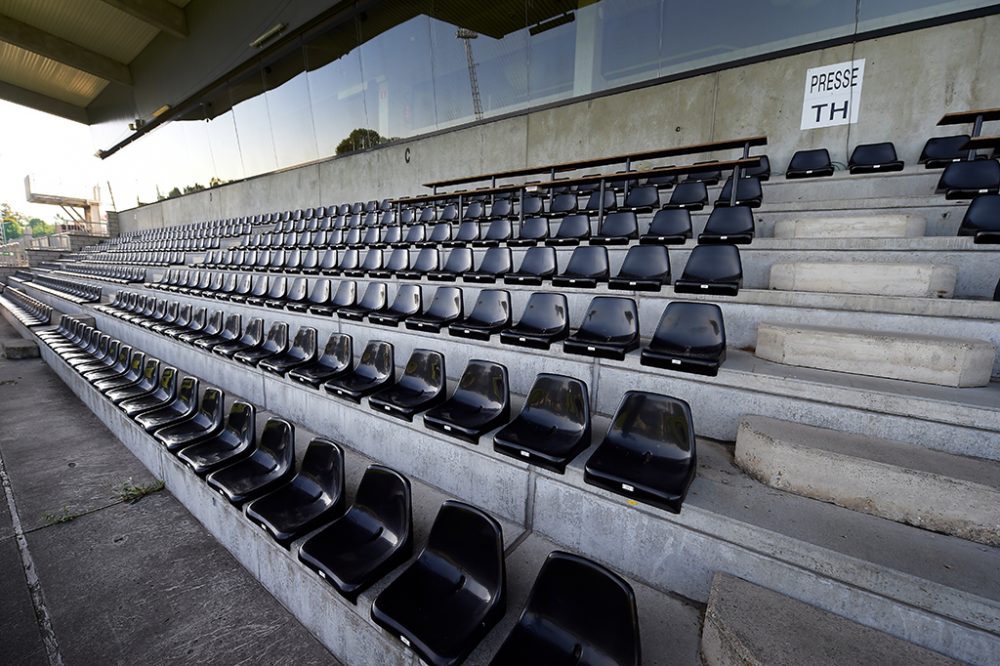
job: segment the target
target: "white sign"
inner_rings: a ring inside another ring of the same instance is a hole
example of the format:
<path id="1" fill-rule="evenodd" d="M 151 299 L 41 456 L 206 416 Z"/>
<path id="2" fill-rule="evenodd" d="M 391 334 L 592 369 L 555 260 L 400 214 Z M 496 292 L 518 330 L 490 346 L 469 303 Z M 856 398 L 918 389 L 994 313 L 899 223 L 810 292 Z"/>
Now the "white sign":
<path id="1" fill-rule="evenodd" d="M 865 60 L 862 59 L 808 69 L 805 78 L 805 86 L 800 129 L 805 130 L 847 124 L 857 123 L 861 97 Z"/>

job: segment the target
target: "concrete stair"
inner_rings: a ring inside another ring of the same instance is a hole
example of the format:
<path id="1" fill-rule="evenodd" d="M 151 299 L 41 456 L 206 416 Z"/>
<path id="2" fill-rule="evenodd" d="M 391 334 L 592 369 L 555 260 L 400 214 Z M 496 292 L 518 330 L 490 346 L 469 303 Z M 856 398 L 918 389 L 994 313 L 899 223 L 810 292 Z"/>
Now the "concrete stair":
<path id="1" fill-rule="evenodd" d="M 872 215 L 861 217 L 849 216 L 825 217 L 813 215 L 807 218 L 782 220 L 775 223 L 773 231 L 774 239 L 868 238 L 917 238 L 925 235 L 926 222 L 922 219 L 907 215 Z"/>
<path id="2" fill-rule="evenodd" d="M 769 486 L 865 513 L 995 546 L 1000 546 L 1000 466 L 997 462 L 917 448 L 904 443 L 868 437 L 771 418 L 751 415 L 742 419 L 736 441 L 735 460 L 746 473 Z"/>
<path id="3" fill-rule="evenodd" d="M 799 325 L 795 326 L 762 322 L 759 326 L 755 353 L 759 358 L 778 363 L 870 376 L 955 387 L 973 387 L 989 385 L 990 371 L 996 359 L 996 347 L 989 342 L 965 338 L 951 338 L 903 333 L 880 332 L 852 329 Z"/>
<path id="4" fill-rule="evenodd" d="M 883 666 L 943 666 L 959 663 L 940 654 L 924 649 L 733 576 L 718 574 L 713 581 L 702 637 L 702 655 L 705 666 L 797 666 L 804 663 L 813 666 L 865 666 L 876 664 Z"/>
<path id="5" fill-rule="evenodd" d="M 953 295 L 958 271 L 954 266 L 936 264 L 880 264 L 845 262 L 799 262 L 774 264 L 771 268 L 770 288 L 775 290 L 876 295 L 890 297 L 949 298 Z"/>

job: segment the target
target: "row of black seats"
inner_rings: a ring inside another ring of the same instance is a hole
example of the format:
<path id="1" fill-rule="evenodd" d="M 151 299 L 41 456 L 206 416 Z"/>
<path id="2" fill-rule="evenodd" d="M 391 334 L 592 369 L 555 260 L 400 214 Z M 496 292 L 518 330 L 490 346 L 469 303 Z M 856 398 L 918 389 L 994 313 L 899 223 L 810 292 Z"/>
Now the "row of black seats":
<path id="1" fill-rule="evenodd" d="M 668 250 L 663 246 L 640 245 L 629 248 L 617 273 L 611 276 L 608 251 L 602 246 L 582 246 L 574 248 L 566 265 L 560 270 L 555 247 L 532 247 L 525 252 L 516 271 L 512 267 L 513 257 L 510 248 L 487 248 L 475 266 L 475 254 L 470 248 L 455 248 L 450 251 L 442 265 L 440 252 L 435 248 L 422 248 L 411 265 L 409 250 L 370 250 L 363 256 L 356 250 L 327 250 L 321 256 L 313 251 L 263 251 L 246 257 L 237 270 L 314 275 L 318 274 L 379 279 L 420 280 L 492 284 L 501 281 L 511 285 L 538 286 L 547 280 L 556 286 L 591 288 L 606 283 L 610 289 L 634 291 L 658 291 L 673 280 Z M 310 290 L 307 278 L 272 277 L 246 272 L 242 274 L 178 269 L 164 273 L 160 281 L 146 283 L 147 287 L 227 299 L 259 306 L 270 301 L 291 303 L 320 308 L 329 304 L 333 292 L 314 279 Z M 736 245 L 700 245 L 692 248 L 681 277 L 673 281 L 675 293 L 703 293 L 735 296 L 742 285 L 742 262 Z M 317 314 L 332 314 L 334 309 Z"/>
<path id="2" fill-rule="evenodd" d="M 61 272 L 77 274 L 85 277 L 118 284 L 128 284 L 145 281 L 146 269 L 138 266 L 104 266 L 84 265 L 64 262 L 50 267 Z"/>
<path id="3" fill-rule="evenodd" d="M 159 252 L 147 251 L 141 252 L 125 251 L 123 252 L 102 252 L 79 255 L 79 260 L 84 264 L 94 263 L 103 265 L 112 264 L 135 266 L 165 266 L 185 264 L 185 252 Z"/>
<path id="4" fill-rule="evenodd" d="M 851 174 L 864 174 L 897 171 L 904 169 L 904 162 L 898 159 L 894 145 L 891 141 L 868 144 L 860 144 L 854 148 L 848 162 L 848 169 Z M 828 176 L 832 176 L 835 169 L 828 150 L 824 148 L 795 151 L 785 173 L 787 179 L 797 179 Z"/>
<path id="5" fill-rule="evenodd" d="M 683 244 L 693 236 L 689 210 L 660 209 L 641 233 L 637 215 L 633 212 L 615 212 L 605 215 L 595 234 L 591 218 L 583 214 L 572 214 L 561 219 L 554 233 L 550 219 L 542 217 L 529 217 L 516 225 L 508 219 L 493 220 L 488 223 L 477 221 L 464 221 L 456 226 L 448 222 L 438 222 L 429 227 L 420 222 L 406 228 L 396 225 L 359 228 L 259 234 L 238 247 L 209 253 L 204 262 L 231 265 L 248 251 L 331 249 L 383 249 L 481 247 L 525 247 L 541 244 L 557 247 L 578 245 L 585 242 L 594 245 L 627 245 L 636 241 L 642 244 Z M 754 214 L 748 206 L 740 206 L 713 209 L 697 242 L 704 244 L 724 243 L 749 244 L 755 236 Z"/>
<path id="6" fill-rule="evenodd" d="M 151 389 L 142 379 L 130 384 L 131 372 L 111 374 L 116 366 L 105 366 L 91 340 L 109 338 L 92 328 L 67 320 L 41 338 L 64 360 L 216 490 L 284 546 L 305 535 L 297 557 L 353 603 L 363 590 L 409 560 L 413 549 L 412 506 L 409 481 L 393 469 L 370 464 L 359 484 L 353 506 L 346 508 L 343 450 L 334 443 L 317 437 L 308 446 L 297 474 L 294 469 L 294 426 L 280 418 L 269 419 L 255 445 L 255 408 L 249 403 L 234 401 L 227 420 L 223 418 L 224 397 L 219 389 L 207 389 L 197 410 L 198 379 L 185 376 L 178 391 L 175 369 L 165 368 Z M 459 664 L 506 612 L 506 575 L 502 526 L 491 516 L 474 506 L 450 499 L 441 505 L 422 551 L 373 601 L 371 619 L 407 644 L 428 664 Z M 604 663 L 639 665 L 641 652 L 634 591 L 619 575 L 582 557 L 556 550 L 545 560 L 518 621 L 490 663 L 501 665 L 570 659 L 597 659 Z M 626 395 L 621 412 L 601 449 L 648 447 L 651 438 L 680 435 L 674 421 L 691 417 L 686 404 L 657 395 L 635 393 Z M 654 481 L 657 470 L 647 469 Z"/>
<path id="7" fill-rule="evenodd" d="M 26 294 L 19 290 L 0 283 L 0 304 L 10 312 L 22 324 L 29 327 L 46 325 L 50 322 L 53 309 L 44 303 Z"/>
<path id="8" fill-rule="evenodd" d="M 101 287 L 81 283 L 76 281 L 54 277 L 50 275 L 33 274 L 31 280 L 34 285 L 42 287 L 68 297 L 77 302 L 91 303 L 100 301 L 102 291 Z"/>
<path id="9" fill-rule="evenodd" d="M 463 318 L 463 293 L 456 287 L 440 287 L 425 310 L 419 286 L 403 285 L 391 305 L 386 306 L 383 293 L 382 307 L 371 308 L 364 301 L 337 311 L 342 318 L 395 327 L 402 323 L 410 330 L 437 333 L 446 328 L 451 336 L 485 340 L 498 333 L 501 343 L 545 350 L 562 340 L 564 352 L 623 361 L 625 355 L 641 346 L 638 309 L 632 298 L 600 297 L 593 298 L 579 327 L 571 333 L 566 296 L 559 294 L 540 292 L 531 294 L 518 322 L 512 323 L 509 291 L 481 290 L 469 315 Z M 312 366 L 322 374 L 349 370 L 353 354 L 348 337 L 333 336 L 319 355 L 315 328 L 302 327 L 291 344 L 287 323 L 276 322 L 265 337 L 261 318 L 253 318 L 243 330 L 241 315 L 216 311 L 121 291 L 114 301 L 101 310 L 168 336 L 254 365 L 272 357 L 281 359 L 260 364 L 266 369 L 282 375 L 294 368 Z M 673 301 L 666 306 L 648 347 L 641 350 L 641 364 L 686 372 L 715 376 L 726 355 L 726 338 L 723 314 L 716 304 Z"/>

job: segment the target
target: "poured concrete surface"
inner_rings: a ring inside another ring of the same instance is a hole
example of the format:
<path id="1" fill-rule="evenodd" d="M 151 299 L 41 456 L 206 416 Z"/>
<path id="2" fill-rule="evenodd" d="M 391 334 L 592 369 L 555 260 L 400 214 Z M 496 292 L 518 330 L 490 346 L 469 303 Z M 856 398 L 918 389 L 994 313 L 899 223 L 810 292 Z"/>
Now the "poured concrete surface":
<path id="1" fill-rule="evenodd" d="M 950 665 L 959 663 L 941 655 L 819 609 L 781 594 L 726 574 L 717 574 L 713 581 L 702 637 L 702 656 L 706 666 L 798 666 L 806 663 L 812 666 L 913 666 Z"/>
<path id="2" fill-rule="evenodd" d="M 770 486 L 866 513 L 995 546 L 1000 545 L 1000 463 L 919 448 L 914 446 L 759 416 L 747 416 L 742 420 L 736 442 L 735 459 L 742 469 L 758 480 Z"/>
<path id="3" fill-rule="evenodd" d="M 926 224 L 924 219 L 908 215 L 882 215 L 829 217 L 814 215 L 807 218 L 778 220 L 774 225 L 773 237 L 780 239 L 809 238 L 915 238 L 924 236 Z"/>
<path id="4" fill-rule="evenodd" d="M 756 354 L 761 359 L 789 365 L 829 370 L 847 373 L 956 387 L 979 387 L 988 385 L 996 353 L 995 347 L 991 343 L 980 340 L 802 325 L 785 325 L 762 322 L 758 327 Z"/>
<path id="5" fill-rule="evenodd" d="M 137 485 L 155 481 L 86 407 L 79 402 L 42 361 L 0 362 L 0 452 L 59 650 L 65 664 L 156 663 L 239 663 L 336 664 L 336 660 L 165 491 L 149 495 L 134 504 L 121 503 L 114 489 L 129 478 Z M 5 498 L 0 493 L 0 664 L 48 664 Z M 51 525 L 54 517 L 74 517 L 71 521 Z M 6 324 L 0 323 L 0 335 L 14 334 Z"/>
<path id="6" fill-rule="evenodd" d="M 34 358 L 39 358 L 39 353 L 37 344 L 32 341 L 18 338 L 0 340 L 0 355 L 9 360 L 20 360 Z"/>
<path id="7" fill-rule="evenodd" d="M 773 264 L 771 268 L 770 288 L 776 290 L 836 293 L 863 294 L 890 297 L 949 298 L 953 295 L 957 276 L 957 269 L 953 266 L 938 264 L 880 264 L 856 262 L 797 262 Z"/>

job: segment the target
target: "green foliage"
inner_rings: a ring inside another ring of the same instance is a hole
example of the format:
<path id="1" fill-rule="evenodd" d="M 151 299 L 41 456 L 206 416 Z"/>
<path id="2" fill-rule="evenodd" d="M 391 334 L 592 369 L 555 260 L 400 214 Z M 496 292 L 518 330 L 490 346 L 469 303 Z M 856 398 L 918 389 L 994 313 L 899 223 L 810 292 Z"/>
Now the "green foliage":
<path id="1" fill-rule="evenodd" d="M 43 513 L 42 517 L 43 521 L 46 525 L 52 525 L 70 522 L 81 515 L 80 513 L 71 512 L 67 506 L 63 506 L 59 511 Z"/>
<path id="2" fill-rule="evenodd" d="M 350 133 L 347 138 L 339 143 L 336 149 L 336 154 L 339 155 L 366 149 L 376 146 L 389 140 L 383 137 L 376 131 L 372 129 L 361 128 L 357 128 Z"/>
<path id="3" fill-rule="evenodd" d="M 145 496 L 163 490 L 166 484 L 161 480 L 157 480 L 152 483 L 146 484 L 137 484 L 130 478 L 114 489 L 118 499 L 125 502 L 133 503 Z"/>

